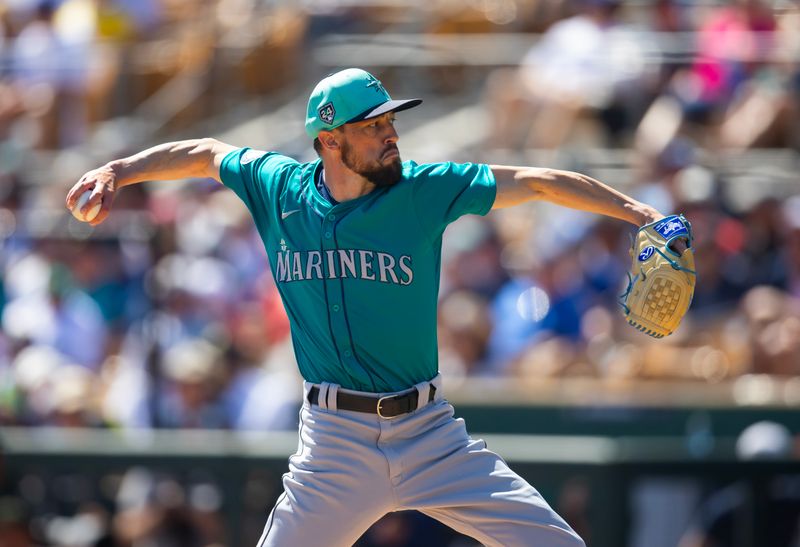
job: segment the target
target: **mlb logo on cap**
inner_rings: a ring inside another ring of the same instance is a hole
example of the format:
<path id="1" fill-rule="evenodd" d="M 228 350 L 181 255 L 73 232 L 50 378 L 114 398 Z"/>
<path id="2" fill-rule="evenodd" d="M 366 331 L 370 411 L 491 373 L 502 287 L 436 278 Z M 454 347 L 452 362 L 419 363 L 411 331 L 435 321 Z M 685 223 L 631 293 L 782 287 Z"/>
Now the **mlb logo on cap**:
<path id="1" fill-rule="evenodd" d="M 321 80 L 312 92 L 308 102 L 305 129 L 310 138 L 316 138 L 320 131 L 333 129 L 342 125 L 379 116 L 388 112 L 405 110 L 421 104 L 421 99 L 393 100 L 378 79 L 371 74 L 361 69 L 350 68 L 335 73 Z"/>

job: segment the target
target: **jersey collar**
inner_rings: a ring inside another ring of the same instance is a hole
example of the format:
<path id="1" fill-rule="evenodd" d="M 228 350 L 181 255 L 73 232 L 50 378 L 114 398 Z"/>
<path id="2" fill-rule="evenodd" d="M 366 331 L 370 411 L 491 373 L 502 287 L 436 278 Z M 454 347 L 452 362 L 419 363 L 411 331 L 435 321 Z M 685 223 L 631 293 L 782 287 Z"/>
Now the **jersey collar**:
<path id="1" fill-rule="evenodd" d="M 354 199 L 338 203 L 334 206 L 326 197 L 322 195 L 317 187 L 316 182 L 321 175 L 323 167 L 321 159 L 317 159 L 312 168 L 312 174 L 309 182 L 310 193 L 316 210 L 323 216 L 330 210 L 334 210 L 338 212 L 344 212 L 358 206 L 364 202 L 378 197 L 388 190 L 385 188 L 377 188 L 369 193 Z"/>

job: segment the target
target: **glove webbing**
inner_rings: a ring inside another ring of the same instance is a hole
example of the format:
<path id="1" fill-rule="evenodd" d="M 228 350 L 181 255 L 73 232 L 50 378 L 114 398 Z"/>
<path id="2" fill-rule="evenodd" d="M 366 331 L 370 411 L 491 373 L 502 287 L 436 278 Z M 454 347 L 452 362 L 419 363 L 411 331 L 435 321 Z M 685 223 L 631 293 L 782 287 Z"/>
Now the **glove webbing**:
<path id="1" fill-rule="evenodd" d="M 673 268 L 677 270 L 686 272 L 691 274 L 696 275 L 696 271 L 686 268 L 682 266 L 672 259 L 659 249 L 660 248 L 655 247 L 655 251 L 668 261 Z"/>

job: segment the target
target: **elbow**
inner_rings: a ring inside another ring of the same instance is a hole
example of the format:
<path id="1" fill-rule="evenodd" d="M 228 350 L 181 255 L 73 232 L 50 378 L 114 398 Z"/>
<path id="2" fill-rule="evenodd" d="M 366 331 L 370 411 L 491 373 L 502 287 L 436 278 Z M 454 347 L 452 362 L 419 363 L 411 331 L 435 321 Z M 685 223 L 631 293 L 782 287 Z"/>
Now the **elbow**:
<path id="1" fill-rule="evenodd" d="M 529 199 L 538 200 L 546 200 L 555 193 L 564 173 L 557 170 L 546 168 L 532 168 L 527 170 L 521 171 L 516 175 L 518 185 L 525 188 L 529 195 Z"/>
<path id="2" fill-rule="evenodd" d="M 213 150 L 217 146 L 221 144 L 221 142 L 214 138 L 210 137 L 205 137 L 198 140 L 198 146 L 208 148 L 206 149 Z"/>
<path id="3" fill-rule="evenodd" d="M 197 166 L 198 176 L 206 178 L 213 178 L 218 179 L 218 167 L 215 161 L 217 153 L 222 143 L 214 138 L 206 137 L 197 140 L 194 152 L 197 154 L 198 160 Z"/>
<path id="4" fill-rule="evenodd" d="M 193 151 L 205 159 L 213 160 L 215 152 L 221 143 L 215 139 L 210 137 L 206 137 L 197 140 Z"/>

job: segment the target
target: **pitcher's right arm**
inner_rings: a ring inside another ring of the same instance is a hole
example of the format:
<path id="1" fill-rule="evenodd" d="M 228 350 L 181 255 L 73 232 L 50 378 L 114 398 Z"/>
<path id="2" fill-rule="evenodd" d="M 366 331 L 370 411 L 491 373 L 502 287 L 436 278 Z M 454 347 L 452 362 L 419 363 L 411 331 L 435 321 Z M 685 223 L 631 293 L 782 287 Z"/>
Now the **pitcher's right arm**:
<path id="1" fill-rule="evenodd" d="M 83 211 L 89 211 L 97 202 L 102 204 L 101 210 L 90 223 L 94 226 L 104 221 L 110 211 L 116 191 L 125 186 L 149 180 L 172 180 L 190 178 L 211 178 L 220 181 L 220 166 L 224 157 L 238 148 L 210 138 L 203 138 L 166 143 L 158 145 L 128 157 L 111 161 L 106 164 L 83 175 L 67 194 L 66 205 L 69 210 L 84 191 L 91 190 L 91 199 L 83 206 Z"/>

